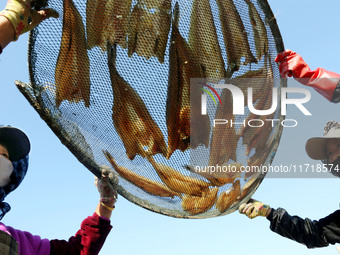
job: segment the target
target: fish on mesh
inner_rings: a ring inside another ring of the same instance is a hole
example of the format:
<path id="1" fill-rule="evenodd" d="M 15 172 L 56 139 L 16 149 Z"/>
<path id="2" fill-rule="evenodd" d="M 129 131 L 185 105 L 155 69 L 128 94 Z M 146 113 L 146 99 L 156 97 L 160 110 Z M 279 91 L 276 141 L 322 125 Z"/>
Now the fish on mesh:
<path id="1" fill-rule="evenodd" d="M 217 199 L 217 195 L 219 188 L 215 187 L 210 189 L 201 196 L 194 196 L 186 195 L 188 194 L 183 195 L 181 205 L 184 211 L 186 211 L 190 213 L 188 214 L 195 215 L 200 214 L 205 212 L 212 208 L 214 204 L 215 204 Z"/>
<path id="2" fill-rule="evenodd" d="M 241 170 L 242 164 L 240 163 L 231 163 L 229 164 L 225 164 L 223 165 L 224 169 L 229 169 L 229 171 L 220 172 L 214 171 L 209 171 L 209 166 L 206 166 L 206 169 L 203 171 L 196 171 L 193 167 L 189 165 L 185 165 L 184 168 L 192 173 L 197 174 L 207 179 L 213 186 L 220 187 L 226 185 L 224 184 L 232 183 L 234 182 L 236 178 L 240 178 L 242 173 Z"/>
<path id="3" fill-rule="evenodd" d="M 134 159 L 137 154 L 143 157 L 160 153 L 166 156 L 167 154 L 167 149 L 162 132 L 159 127 L 150 114 L 143 100 L 130 84 L 123 79 L 118 72 L 115 66 L 115 60 L 116 48 L 112 47 L 111 49 L 108 49 L 108 63 L 113 93 L 112 119 L 114 126 L 122 141 L 126 150 L 126 153 L 129 159 Z"/>
<path id="4" fill-rule="evenodd" d="M 143 0 L 139 0 L 131 12 L 128 33 L 128 56 L 131 57 L 135 53 L 139 56 L 143 57 L 147 60 L 155 55 L 159 59 L 160 63 L 164 63 L 164 56 L 168 40 L 171 23 L 171 0 L 147 1 Z M 152 10 L 148 9 L 152 7 Z"/>
<path id="5" fill-rule="evenodd" d="M 228 65 L 229 65 L 228 70 L 229 73 L 239 70 L 241 65 L 247 65 L 250 63 L 257 63 L 257 61 L 250 49 L 249 43 L 246 31 L 242 20 L 233 1 L 234 0 L 216 0 L 218 7 L 224 41 L 227 53 Z M 241 62 L 242 58 L 245 58 L 244 63 Z"/>
<path id="6" fill-rule="evenodd" d="M 178 15 L 178 5 L 182 7 L 180 24 L 171 16 L 175 1 L 165 0 L 87 0 L 72 0 L 82 17 L 77 19 L 86 22 L 86 33 L 75 26 L 69 34 L 62 34 L 62 19 L 56 19 L 43 24 L 33 31 L 30 49 L 30 73 L 32 84 L 27 86 L 17 86 L 58 136 L 86 167 L 96 174 L 100 172 L 103 144 L 109 151 L 115 149 L 117 157 L 109 164 L 119 177 L 121 184 L 119 191 L 130 201 L 156 212 L 176 217 L 195 218 L 213 217 L 230 212 L 246 197 L 255 190 L 261 181 L 258 174 L 249 173 L 221 176 L 198 176 L 194 179 L 174 166 L 186 164 L 192 151 L 201 155 L 193 157 L 200 163 L 209 165 L 209 160 L 223 166 L 248 162 L 248 166 L 260 166 L 272 161 L 283 126 L 277 125 L 272 129 L 268 126 L 253 132 L 243 130 L 243 139 L 239 132 L 243 128 L 214 131 L 213 144 L 210 130 L 204 124 L 210 125 L 209 117 L 200 118 L 200 107 L 191 108 L 200 104 L 200 99 L 192 102 L 191 97 L 201 99 L 205 84 L 220 79 L 219 75 L 229 78 L 248 78 L 266 76 L 266 69 L 263 65 L 266 55 L 272 60 L 269 51 L 274 55 L 284 47 L 275 21 L 265 0 L 178 1 L 173 13 Z M 234 82 L 246 95 L 248 87 L 252 87 L 254 108 L 268 107 L 259 100 L 264 97 L 268 100 L 269 91 L 258 77 L 246 84 L 239 80 Z M 107 51 L 107 41 L 118 49 L 117 68 L 110 73 L 106 65 L 107 57 L 102 51 Z M 74 136 L 64 120 L 70 119 L 79 126 L 81 133 L 93 152 L 89 154 L 85 143 L 69 140 Z M 82 71 L 79 65 L 88 65 L 87 61 L 78 62 L 79 52 L 86 48 L 91 62 L 91 79 Z M 70 20 L 69 7 L 63 8 L 57 0 L 49 0 L 51 7 L 55 7 Z M 76 46 L 62 42 L 74 35 L 85 39 Z M 79 85 L 87 78 L 88 92 L 81 91 Z M 239 117 L 231 118 L 227 110 L 220 111 L 230 120 L 239 121 Z M 201 78 L 202 85 L 190 83 L 190 78 Z M 142 103 L 136 98 L 137 86 L 139 91 L 143 91 Z M 54 84 L 65 78 L 68 88 Z M 113 91 L 112 82 L 125 91 Z M 154 156 L 159 163 L 149 164 L 148 159 Z M 52 84 L 53 92 L 45 89 L 45 84 Z M 229 101 L 233 99 L 225 95 L 226 106 L 230 107 Z M 137 2 L 136 17 L 130 17 Z M 68 53 L 58 53 L 60 46 L 66 49 Z M 240 192 L 238 186 L 240 178 L 244 178 Z M 58 87 L 58 109 L 56 105 L 56 87 Z M 194 85 L 198 87 L 197 91 L 188 91 Z M 88 12 L 86 5 L 95 6 Z M 276 66 L 274 76 L 280 75 Z M 160 85 L 168 79 L 168 86 Z M 209 110 L 210 118 L 216 113 Z M 268 43 L 264 38 L 267 29 Z M 91 108 L 90 103 L 90 80 L 91 86 Z M 112 104 L 117 99 L 115 110 Z M 213 151 L 209 146 L 217 146 Z M 126 85 L 131 79 L 135 82 Z M 60 94 L 62 90 L 66 91 L 65 95 Z M 156 87 L 149 84 L 161 84 Z M 68 0 L 66 4 L 74 4 Z M 60 45 L 61 34 L 63 38 Z"/>
<path id="7" fill-rule="evenodd" d="M 276 146 L 276 141 L 275 137 L 270 137 L 263 148 L 256 148 L 254 155 L 247 159 L 247 164 L 251 169 L 255 169 L 253 171 L 249 171 L 245 173 L 244 178 L 248 178 L 256 173 L 261 171 L 261 168 L 265 162 L 265 161 L 270 155 L 274 149 L 274 146 Z"/>
<path id="8" fill-rule="evenodd" d="M 241 194 L 239 200 L 241 200 L 247 196 L 251 191 L 252 190 L 256 187 L 255 186 L 259 185 L 258 178 L 258 176 L 254 176 L 252 177 L 245 183 L 241 189 Z"/>
<path id="9" fill-rule="evenodd" d="M 110 44 L 117 44 L 125 48 L 127 47 L 127 39 L 129 20 L 130 13 L 132 2 L 132 0 L 87 0 L 86 7 L 86 22 L 87 44 L 87 49 L 91 49 L 96 46 L 98 46 L 104 51 L 106 51 L 107 42 L 110 42 Z"/>
<path id="10" fill-rule="evenodd" d="M 232 171 L 220 173 L 214 173 L 209 175 L 211 175 L 208 179 L 212 185 L 219 187 L 226 185 L 225 184 L 233 183 L 234 182 L 236 178 L 240 178 L 241 176 L 241 167 L 244 166 L 240 163 L 229 163 L 231 164 L 226 164 L 222 167 L 226 167 L 226 169 L 232 169 Z"/>
<path id="11" fill-rule="evenodd" d="M 178 171 L 171 167 L 155 161 L 153 157 L 149 155 L 148 159 L 151 164 L 162 181 L 172 190 L 176 192 L 196 196 L 202 196 L 208 189 L 210 185 L 208 182 L 192 177 L 184 175 Z"/>
<path id="12" fill-rule="evenodd" d="M 233 184 L 232 187 L 225 191 L 220 194 L 217 199 L 216 203 L 216 207 L 220 213 L 223 213 L 235 203 L 240 198 L 241 194 L 241 187 L 240 180 L 236 180 Z"/>
<path id="13" fill-rule="evenodd" d="M 225 63 L 222 56 L 222 52 L 218 41 L 218 37 L 217 33 L 209 0 L 194 0 L 192 6 L 188 43 L 197 56 L 198 60 L 203 67 L 204 68 L 205 76 L 209 81 L 213 82 L 217 82 L 222 79 L 226 77 Z"/>
<path id="14" fill-rule="evenodd" d="M 163 184 L 145 177 L 140 175 L 129 169 L 118 165 L 112 156 L 108 151 L 103 151 L 104 154 L 109 162 L 118 174 L 125 179 L 143 190 L 149 194 L 161 197 L 169 197 L 174 198 L 174 196 L 180 196 L 180 194 L 173 191 Z"/>
<path id="15" fill-rule="evenodd" d="M 204 78 L 204 73 L 201 66 L 198 61 L 197 57 L 179 31 L 178 24 L 179 15 L 178 2 L 175 7 L 175 11 L 172 28 L 170 49 L 169 72 L 166 111 L 166 119 L 168 134 L 168 153 L 167 158 L 170 158 L 174 151 L 178 149 L 184 151 L 190 148 L 194 149 L 202 144 L 207 147 L 209 143 L 210 127 L 209 115 L 201 115 L 200 110 L 200 103 L 202 92 L 199 88 L 200 84 L 194 89 L 190 89 L 190 78 Z"/>
<path id="16" fill-rule="evenodd" d="M 240 134 L 243 138 L 243 144 L 247 145 L 245 153 L 248 156 L 252 148 L 259 149 L 265 148 L 267 142 L 273 129 L 274 124 L 270 121 L 266 121 L 267 118 L 269 120 L 274 118 L 274 113 L 267 115 L 262 115 L 260 116 L 251 112 L 244 123 L 248 123 L 250 120 L 255 119 L 262 121 L 264 124 L 259 127 L 253 127 L 246 125 L 241 129 Z M 274 82 L 272 74 L 273 71 L 270 62 L 268 65 L 267 60 L 263 69 L 266 70 L 266 77 L 263 79 L 259 79 L 263 82 L 262 89 L 263 97 L 258 98 L 255 104 L 254 108 L 258 110 L 267 110 L 272 106 L 273 100 L 273 82 Z"/>
<path id="17" fill-rule="evenodd" d="M 249 19 L 252 25 L 254 39 L 255 43 L 256 55 L 257 60 L 260 60 L 263 56 L 267 54 L 269 49 L 268 45 L 268 41 L 267 30 L 263 21 L 254 4 L 249 0 L 244 0 L 247 4 L 249 9 L 248 11 L 249 15 Z"/>
<path id="18" fill-rule="evenodd" d="M 254 70 L 250 70 L 246 72 L 243 74 L 239 75 L 234 78 L 230 79 L 231 84 L 236 86 L 240 89 L 242 90 L 243 94 L 244 95 L 248 95 L 248 88 L 252 88 L 252 96 L 253 102 L 255 102 L 262 97 L 263 97 L 264 92 L 267 87 L 267 83 L 266 79 L 267 73 L 267 67 L 265 64 L 264 66 L 258 69 Z M 244 106 L 248 106 L 248 97 L 246 96 L 244 98 Z"/>
<path id="19" fill-rule="evenodd" d="M 219 104 L 216 110 L 215 119 L 228 119 L 228 124 L 221 125 L 216 125 L 213 127 L 212 136 L 210 144 L 209 166 L 223 165 L 231 159 L 235 162 L 237 161 L 236 154 L 237 147 L 238 141 L 240 136 L 236 132 L 235 125 L 229 124 L 232 121 L 234 122 L 235 118 L 232 111 L 233 111 L 232 102 L 233 102 L 231 92 L 227 89 L 223 89 L 221 97 L 222 104 Z"/>
<path id="20" fill-rule="evenodd" d="M 90 81 L 89 58 L 87 54 L 86 48 L 85 29 L 80 15 L 72 0 L 70 0 L 63 3 L 64 8 L 63 25 L 60 49 L 57 60 L 55 71 L 56 101 L 56 105 L 58 108 L 64 100 L 77 103 L 83 101 L 86 107 L 90 107 Z"/>

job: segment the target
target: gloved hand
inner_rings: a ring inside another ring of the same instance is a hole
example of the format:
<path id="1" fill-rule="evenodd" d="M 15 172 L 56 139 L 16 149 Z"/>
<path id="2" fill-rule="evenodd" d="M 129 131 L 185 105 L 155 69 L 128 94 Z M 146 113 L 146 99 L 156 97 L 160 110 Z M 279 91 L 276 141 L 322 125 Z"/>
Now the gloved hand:
<path id="1" fill-rule="evenodd" d="M 15 31 L 15 35 L 14 40 L 17 40 L 20 35 L 32 29 L 38 25 L 44 20 L 51 17 L 58 18 L 59 14 L 55 10 L 51 9 L 45 9 L 38 11 L 31 9 L 31 2 L 34 2 L 34 0 L 8 0 L 6 6 L 4 10 L 0 12 L 0 16 L 4 16 L 10 21 Z"/>
<path id="2" fill-rule="evenodd" d="M 299 54 L 290 50 L 286 50 L 279 54 L 278 55 L 275 60 L 276 62 L 280 63 L 279 69 L 282 77 L 285 78 L 289 77 L 293 77 L 299 82 L 305 85 L 313 87 L 313 88 L 327 99 L 331 101 L 334 91 L 338 84 L 340 80 L 340 74 L 328 71 L 322 68 L 317 68 L 316 70 L 312 71 Z"/>
<path id="3" fill-rule="evenodd" d="M 252 219 L 258 216 L 262 216 L 264 217 L 268 216 L 270 208 L 270 206 L 266 205 L 261 202 L 254 199 L 250 199 L 247 203 L 241 204 L 239 208 L 239 212 L 242 214 L 244 214 L 250 218 L 251 219 Z"/>
<path id="4" fill-rule="evenodd" d="M 102 176 L 99 180 L 96 176 L 95 179 L 95 184 L 97 187 L 100 194 L 100 202 L 107 203 L 111 202 L 111 203 L 113 206 L 117 199 L 117 192 L 110 181 L 110 179 L 113 180 L 113 172 L 110 170 L 104 168 L 102 171 Z"/>

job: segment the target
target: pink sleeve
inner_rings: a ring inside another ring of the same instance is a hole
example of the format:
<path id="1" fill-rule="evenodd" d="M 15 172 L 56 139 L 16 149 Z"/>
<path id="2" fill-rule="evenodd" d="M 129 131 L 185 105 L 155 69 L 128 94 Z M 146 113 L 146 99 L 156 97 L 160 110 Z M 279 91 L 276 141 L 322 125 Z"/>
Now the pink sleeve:
<path id="1" fill-rule="evenodd" d="M 110 220 L 100 217 L 95 213 L 90 217 L 88 217 L 82 222 L 80 230 L 76 234 L 76 235 L 71 237 L 68 241 L 64 240 L 50 240 L 51 248 L 51 255 L 63 254 L 64 255 L 71 255 L 75 254 L 79 255 L 97 255 L 102 247 L 112 227 L 110 224 Z"/>

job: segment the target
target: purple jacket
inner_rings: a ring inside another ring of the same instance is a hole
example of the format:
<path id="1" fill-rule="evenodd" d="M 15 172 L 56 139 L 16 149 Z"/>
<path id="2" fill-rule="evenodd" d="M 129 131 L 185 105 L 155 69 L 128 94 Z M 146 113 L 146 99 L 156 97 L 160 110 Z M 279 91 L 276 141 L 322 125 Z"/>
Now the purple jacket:
<path id="1" fill-rule="evenodd" d="M 106 218 L 100 217 L 95 213 L 91 217 L 89 216 L 82 222 L 80 230 L 67 241 L 65 240 L 53 240 L 43 239 L 39 236 L 33 235 L 29 232 L 17 230 L 0 222 L 0 231 L 3 231 L 9 234 L 18 242 L 20 255 L 52 255 L 56 254 L 71 255 L 97 255 L 104 244 L 105 240 L 111 229 L 110 220 Z"/>

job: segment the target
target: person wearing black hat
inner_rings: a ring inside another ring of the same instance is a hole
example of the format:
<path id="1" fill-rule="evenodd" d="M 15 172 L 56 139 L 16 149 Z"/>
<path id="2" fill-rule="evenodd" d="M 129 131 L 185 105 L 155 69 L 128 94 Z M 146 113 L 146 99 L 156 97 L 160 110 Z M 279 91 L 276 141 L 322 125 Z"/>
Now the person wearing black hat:
<path id="1" fill-rule="evenodd" d="M 105 241 L 105 240 L 111 229 L 110 219 L 117 197 L 117 193 L 110 182 L 113 177 L 111 171 L 107 169 L 103 169 L 101 179 L 96 178 L 95 183 L 100 194 L 100 201 L 96 209 L 95 213 L 87 218 L 82 222 L 80 230 L 72 237 L 68 241 L 64 240 L 53 240 L 43 239 L 38 236 L 30 234 L 29 232 L 17 230 L 0 222 L 0 254 L 40 255 L 59 254 L 86 254 L 91 255 L 98 254 Z M 30 151 L 30 143 L 26 134 L 19 129 L 9 126 L 0 126 L 0 221 L 10 209 L 9 203 L 4 202 L 5 197 L 11 192 L 17 188 L 24 178 L 27 172 L 28 164 L 28 155 Z"/>
<path id="2" fill-rule="evenodd" d="M 286 210 L 282 208 L 274 209 L 257 200 L 251 199 L 246 203 L 240 205 L 239 212 L 246 215 L 252 219 L 258 216 L 265 216 L 270 222 L 270 229 L 284 237 L 294 240 L 305 245 L 309 248 L 322 247 L 328 246 L 330 244 L 340 243 L 340 210 L 338 210 L 324 218 L 317 220 L 303 219 L 298 216 L 292 216 L 288 214 Z M 324 128 L 324 135 L 321 137 L 316 137 L 309 139 L 306 143 L 306 152 L 312 159 L 321 160 L 328 168 L 333 175 L 340 178 L 340 123 L 333 121 L 329 121 Z"/>

